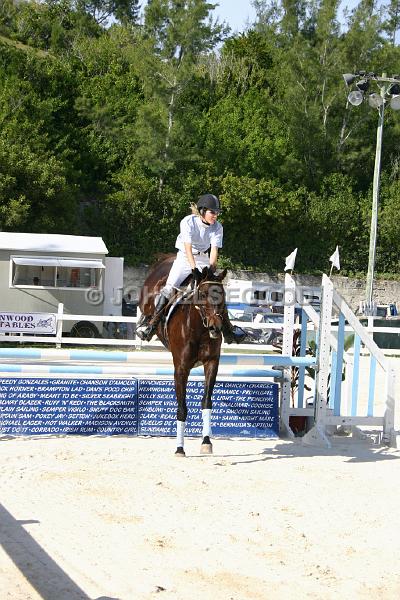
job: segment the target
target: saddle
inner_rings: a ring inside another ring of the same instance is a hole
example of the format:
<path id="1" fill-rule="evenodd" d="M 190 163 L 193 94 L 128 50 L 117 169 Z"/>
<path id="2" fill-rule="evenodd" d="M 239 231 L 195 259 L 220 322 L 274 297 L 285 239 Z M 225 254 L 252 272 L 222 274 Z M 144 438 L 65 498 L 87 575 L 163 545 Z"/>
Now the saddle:
<path id="1" fill-rule="evenodd" d="M 178 290 L 174 296 L 170 300 L 166 306 L 164 310 L 165 310 L 165 324 L 168 324 L 169 320 L 176 308 L 181 303 L 186 300 L 190 300 L 194 294 L 194 290 L 189 286 L 184 290 Z"/>
<path id="2" fill-rule="evenodd" d="M 160 338 L 164 346 L 169 350 L 168 323 L 179 304 L 186 300 L 189 300 L 193 297 L 194 291 L 189 285 L 183 290 L 176 290 L 176 292 L 170 299 L 166 305 L 161 309 L 160 313 L 156 314 L 150 321 L 150 325 L 156 326 L 161 324 L 163 331 L 163 338 L 165 339 Z"/>

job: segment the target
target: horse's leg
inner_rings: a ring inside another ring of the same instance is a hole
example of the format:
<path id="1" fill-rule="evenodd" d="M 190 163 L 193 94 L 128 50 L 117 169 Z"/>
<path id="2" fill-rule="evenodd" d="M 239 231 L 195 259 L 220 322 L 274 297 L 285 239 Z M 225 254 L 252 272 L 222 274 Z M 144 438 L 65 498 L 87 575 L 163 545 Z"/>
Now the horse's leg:
<path id="1" fill-rule="evenodd" d="M 184 433 L 186 420 L 188 411 L 186 401 L 186 391 L 189 373 L 188 369 L 181 367 L 175 367 L 174 377 L 175 381 L 175 389 L 177 402 L 178 406 L 177 411 L 177 447 L 175 455 L 183 457 L 185 456 L 184 445 Z"/>
<path id="2" fill-rule="evenodd" d="M 203 427 L 202 432 L 203 438 L 200 450 L 201 454 L 212 454 L 212 444 L 210 439 L 211 435 L 211 420 L 212 400 L 212 396 L 217 374 L 219 361 L 217 358 L 204 363 L 205 379 L 205 387 L 202 402 L 202 413 Z"/>

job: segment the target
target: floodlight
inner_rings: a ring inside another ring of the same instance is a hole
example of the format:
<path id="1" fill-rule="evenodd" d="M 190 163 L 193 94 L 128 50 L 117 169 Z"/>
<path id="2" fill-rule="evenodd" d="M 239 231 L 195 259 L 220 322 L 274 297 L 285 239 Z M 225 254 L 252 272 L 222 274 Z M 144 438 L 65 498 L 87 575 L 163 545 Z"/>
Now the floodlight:
<path id="1" fill-rule="evenodd" d="M 360 79 L 356 84 L 356 86 L 359 90 L 364 92 L 368 90 L 369 88 L 370 83 L 368 79 Z"/>
<path id="2" fill-rule="evenodd" d="M 393 95 L 390 101 L 390 105 L 393 110 L 400 110 L 400 95 Z"/>
<path id="3" fill-rule="evenodd" d="M 347 87 L 351 86 L 355 90 L 348 93 L 346 108 L 350 104 L 356 107 L 362 104 L 365 95 L 368 95 L 368 102 L 370 106 L 378 110 L 379 119 L 377 128 L 374 171 L 372 190 L 372 211 L 370 233 L 369 255 L 366 285 L 366 305 L 372 306 L 374 272 L 376 251 L 377 228 L 379 201 L 379 191 L 383 132 L 385 105 L 389 105 L 394 111 L 400 111 L 400 75 L 394 75 L 390 79 L 384 73 L 381 77 L 372 72 L 361 71 L 357 71 L 355 75 L 348 73 L 342 75 Z M 379 88 L 379 93 L 369 93 L 371 81 Z"/>
<path id="4" fill-rule="evenodd" d="M 389 87 L 387 91 L 388 94 L 393 95 L 399 95 L 400 93 L 400 84 L 396 83 L 392 83 Z"/>
<path id="5" fill-rule="evenodd" d="M 348 102 L 354 106 L 358 106 L 363 102 L 363 98 L 364 98 L 363 94 L 361 91 L 357 90 L 358 91 L 352 91 L 348 96 Z"/>
<path id="6" fill-rule="evenodd" d="M 369 95 L 368 99 L 369 105 L 373 108 L 379 108 L 384 104 L 384 100 L 380 94 L 377 93 L 373 93 Z"/>
<path id="7" fill-rule="evenodd" d="M 345 73 L 347 74 L 343 74 L 343 77 L 345 82 L 347 86 L 351 85 L 355 80 L 357 76 L 353 74 L 349 73 Z"/>

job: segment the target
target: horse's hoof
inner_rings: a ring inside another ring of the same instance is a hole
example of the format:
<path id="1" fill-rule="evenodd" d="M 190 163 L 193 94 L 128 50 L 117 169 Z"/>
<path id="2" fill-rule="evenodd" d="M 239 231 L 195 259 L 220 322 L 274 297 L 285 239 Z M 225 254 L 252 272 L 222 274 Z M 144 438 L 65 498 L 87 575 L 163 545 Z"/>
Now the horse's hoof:
<path id="1" fill-rule="evenodd" d="M 201 444 L 200 453 L 205 455 L 205 454 L 209 455 L 213 453 L 213 448 L 212 443 L 203 443 Z"/>
<path id="2" fill-rule="evenodd" d="M 180 457 L 186 457 L 185 452 L 183 447 L 177 447 L 177 450 L 175 452 L 175 456 Z"/>

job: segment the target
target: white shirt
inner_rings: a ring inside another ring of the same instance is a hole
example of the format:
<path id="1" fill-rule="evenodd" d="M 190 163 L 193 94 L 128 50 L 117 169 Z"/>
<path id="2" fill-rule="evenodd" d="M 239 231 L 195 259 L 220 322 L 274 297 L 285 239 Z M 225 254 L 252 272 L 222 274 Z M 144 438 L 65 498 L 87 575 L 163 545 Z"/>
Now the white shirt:
<path id="1" fill-rule="evenodd" d="M 202 222 L 201 218 L 195 215 L 188 215 L 181 220 L 180 227 L 180 233 L 177 238 L 175 246 L 178 250 L 185 251 L 184 243 L 192 243 L 192 249 L 196 252 L 205 252 L 212 246 L 219 248 L 222 248 L 223 234 L 223 226 L 217 221 L 212 225 L 207 225 Z"/>

